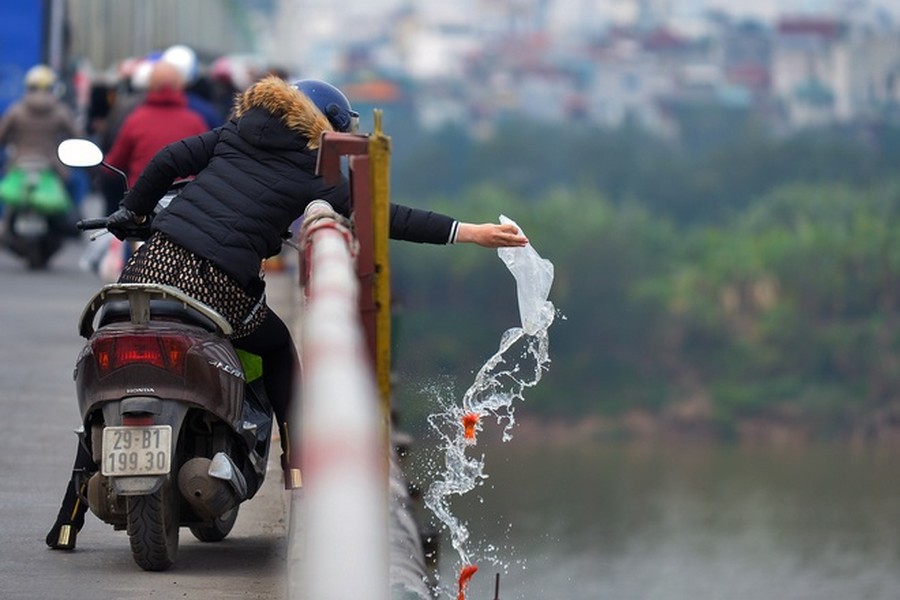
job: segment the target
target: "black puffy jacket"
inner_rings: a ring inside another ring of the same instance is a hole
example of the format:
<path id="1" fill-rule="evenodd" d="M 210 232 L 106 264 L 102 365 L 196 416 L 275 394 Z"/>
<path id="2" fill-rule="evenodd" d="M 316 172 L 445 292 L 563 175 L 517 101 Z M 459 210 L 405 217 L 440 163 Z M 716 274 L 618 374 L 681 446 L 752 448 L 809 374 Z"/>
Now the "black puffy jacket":
<path id="1" fill-rule="evenodd" d="M 153 228 L 184 248 L 211 261 L 249 290 L 256 288 L 261 260 L 279 253 L 283 234 L 314 199 L 325 199 L 340 213 L 349 216 L 349 188 L 346 181 L 336 186 L 329 185 L 315 173 L 318 140 L 322 131 L 331 129 L 326 120 L 302 94 L 274 76 L 258 82 L 238 99 L 233 119 L 220 128 L 170 144 L 155 155 L 122 203 L 141 216 L 149 214 L 174 180 L 194 175 L 193 179 L 154 221 Z M 390 235 L 393 239 L 439 244 L 450 242 L 456 222 L 447 215 L 391 204 Z"/>

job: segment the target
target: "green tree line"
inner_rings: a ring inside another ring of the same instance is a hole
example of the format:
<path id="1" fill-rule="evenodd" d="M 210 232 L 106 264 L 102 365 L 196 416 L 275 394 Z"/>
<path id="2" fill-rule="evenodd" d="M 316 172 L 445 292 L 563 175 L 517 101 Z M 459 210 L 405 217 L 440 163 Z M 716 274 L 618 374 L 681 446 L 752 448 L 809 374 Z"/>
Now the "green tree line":
<path id="1" fill-rule="evenodd" d="M 560 313 L 550 332 L 551 363 L 548 373 L 517 410 L 572 419 L 593 415 L 616 416 L 637 408 L 658 415 L 695 400 L 705 408 L 702 417 L 718 435 L 731 436 L 743 418 L 768 417 L 802 423 L 818 436 L 842 435 L 888 422 L 900 389 L 900 326 L 898 316 L 900 253 L 900 180 L 894 174 L 899 134 L 891 127 L 822 131 L 782 139 L 756 134 L 750 126 L 736 128 L 738 133 L 694 146 L 656 140 L 628 127 L 607 133 L 515 126 L 482 143 L 456 133 L 416 138 L 415 153 L 396 150 L 393 183 L 396 201 L 439 210 L 469 221 L 494 220 L 502 213 L 519 222 L 540 254 L 554 262 L 556 273 L 551 299 Z M 433 383 L 451 374 L 460 396 L 507 327 L 518 326 L 514 281 L 499 259 L 480 248 L 445 248 L 395 243 L 392 247 L 398 403 L 414 415 L 429 408 L 422 397 Z"/>

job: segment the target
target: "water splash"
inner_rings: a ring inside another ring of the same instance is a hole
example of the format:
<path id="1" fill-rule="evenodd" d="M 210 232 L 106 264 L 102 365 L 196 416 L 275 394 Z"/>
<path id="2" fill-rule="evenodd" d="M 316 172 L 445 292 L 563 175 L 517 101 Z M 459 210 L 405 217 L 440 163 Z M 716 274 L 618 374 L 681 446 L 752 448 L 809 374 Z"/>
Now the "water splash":
<path id="1" fill-rule="evenodd" d="M 458 554 L 462 573 L 475 566 L 468 526 L 452 513 L 449 502 L 452 497 L 465 495 L 483 483 L 489 477 L 484 471 L 484 456 L 467 456 L 467 450 L 477 444 L 477 434 L 483 429 L 486 418 L 494 417 L 498 425 L 504 425 L 502 437 L 504 442 L 511 440 L 515 419 L 515 400 L 524 400 L 524 392 L 538 383 L 550 363 L 548 330 L 555 317 L 555 308 L 547 298 L 553 276 L 553 264 L 539 256 L 529 244 L 526 248 L 500 249 L 498 254 L 516 278 L 520 316 L 523 326 L 509 329 L 502 335 L 498 351 L 479 369 L 472 384 L 465 393 L 460 404 L 445 400 L 439 411 L 429 416 L 429 424 L 440 438 L 440 448 L 444 454 L 442 477 L 435 479 L 425 494 L 425 504 L 449 532 L 452 546 Z M 494 555 L 482 557 L 496 564 L 500 562 Z M 501 221 L 512 222 L 501 215 Z"/>

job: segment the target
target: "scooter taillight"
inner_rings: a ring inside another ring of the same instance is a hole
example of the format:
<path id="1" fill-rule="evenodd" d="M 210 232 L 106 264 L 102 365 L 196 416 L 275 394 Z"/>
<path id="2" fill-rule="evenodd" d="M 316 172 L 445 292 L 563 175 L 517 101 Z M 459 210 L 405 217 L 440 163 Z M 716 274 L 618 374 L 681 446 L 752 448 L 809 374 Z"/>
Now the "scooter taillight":
<path id="1" fill-rule="evenodd" d="M 183 375 L 186 354 L 191 344 L 188 338 L 181 336 L 161 336 L 154 334 L 130 334 L 121 336 L 97 338 L 90 343 L 97 363 L 99 375 L 103 377 L 122 367 L 137 364 L 145 364 Z"/>

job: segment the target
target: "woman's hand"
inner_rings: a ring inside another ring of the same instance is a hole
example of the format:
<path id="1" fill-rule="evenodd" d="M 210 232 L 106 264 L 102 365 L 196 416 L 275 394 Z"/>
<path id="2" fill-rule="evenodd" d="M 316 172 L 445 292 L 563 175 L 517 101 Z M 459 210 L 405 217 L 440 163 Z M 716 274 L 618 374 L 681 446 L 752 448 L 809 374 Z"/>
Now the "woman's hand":
<path id="1" fill-rule="evenodd" d="M 521 247 L 527 244 L 528 240 L 519 230 L 516 226 L 510 223 L 504 224 L 485 223 L 481 224 L 464 223 L 460 222 L 458 227 L 456 243 L 474 243 L 487 248 L 510 247 Z"/>
<path id="2" fill-rule="evenodd" d="M 124 241 L 127 239 L 135 236 L 141 225 L 147 224 L 147 216 L 143 215 L 138 215 L 130 209 L 122 206 L 117 210 L 107 217 L 106 226 L 107 230 L 120 240 Z M 148 233 L 150 228 L 146 228 Z"/>

